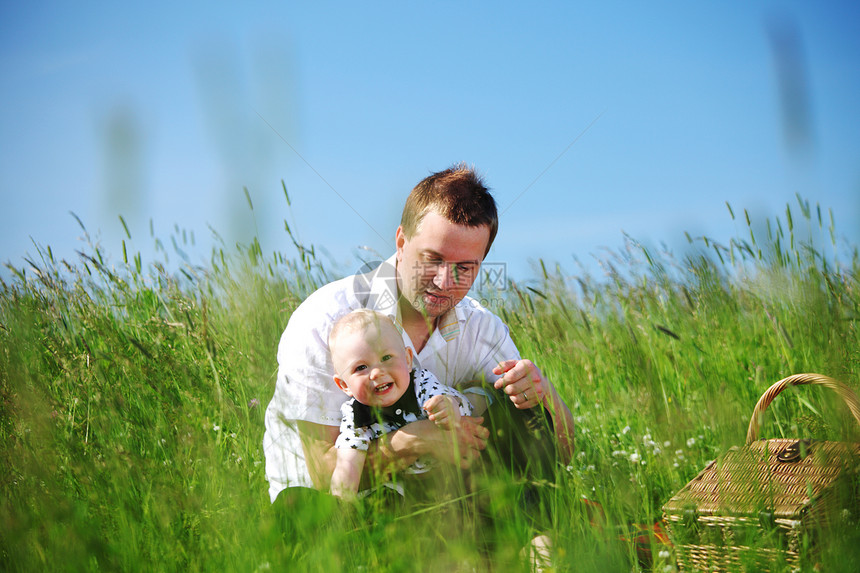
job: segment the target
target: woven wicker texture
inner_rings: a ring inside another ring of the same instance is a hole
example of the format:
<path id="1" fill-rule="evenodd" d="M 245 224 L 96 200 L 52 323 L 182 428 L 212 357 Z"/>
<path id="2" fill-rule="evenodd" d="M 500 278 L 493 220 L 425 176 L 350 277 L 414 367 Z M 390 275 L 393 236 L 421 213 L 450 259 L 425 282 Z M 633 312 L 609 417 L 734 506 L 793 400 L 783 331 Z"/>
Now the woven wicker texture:
<path id="1" fill-rule="evenodd" d="M 703 470 L 663 506 L 664 519 L 678 549 L 679 565 L 682 570 L 769 570 L 776 562 L 800 567 L 803 536 L 807 533 L 834 525 L 830 520 L 848 506 L 855 509 L 859 502 L 845 480 L 860 473 L 860 444 L 790 439 L 756 440 L 762 416 L 775 397 L 787 387 L 808 384 L 821 385 L 834 390 L 843 400 L 860 425 L 860 403 L 852 389 L 833 379 L 816 374 L 798 374 L 781 380 L 770 387 L 758 401 L 750 421 L 746 445 L 741 448 L 735 447 Z"/>
<path id="2" fill-rule="evenodd" d="M 851 469 L 860 455 L 860 445 L 834 442 L 811 442 L 806 457 L 795 462 L 782 463 L 777 459 L 788 448 L 797 443 L 797 439 L 758 440 L 744 449 L 733 448 L 723 457 L 706 468 L 664 506 L 664 511 L 682 512 L 694 505 L 700 516 L 745 514 L 756 515 L 763 511 L 772 512 L 775 518 L 794 519 L 813 500 L 845 469 Z"/>

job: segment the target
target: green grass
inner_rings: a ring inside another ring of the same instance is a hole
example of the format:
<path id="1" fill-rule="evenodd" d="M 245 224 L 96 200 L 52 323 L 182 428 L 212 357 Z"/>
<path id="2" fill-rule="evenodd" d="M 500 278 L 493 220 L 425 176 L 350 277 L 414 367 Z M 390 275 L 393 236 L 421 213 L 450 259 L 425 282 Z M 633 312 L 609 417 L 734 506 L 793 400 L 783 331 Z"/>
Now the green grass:
<path id="1" fill-rule="evenodd" d="M 57 261 L 47 246 L 0 287 L 0 564 L 7 570 L 226 570 L 393 571 L 478 569 L 523 570 L 517 543 L 530 531 L 522 517 L 510 512 L 510 484 L 492 482 L 494 511 L 508 516 L 491 557 L 481 556 L 473 549 L 477 526 L 470 500 L 406 519 L 368 507 L 365 521 L 324 503 L 280 523 L 269 507 L 262 450 L 263 412 L 274 390 L 276 344 L 292 310 L 316 287 L 335 277 L 312 250 L 293 238 L 296 255 L 263 254 L 258 243 L 215 251 L 205 268 L 188 264 L 169 274 L 161 263 L 145 264 L 122 244 L 122 260 L 111 261 L 100 248 L 88 243 L 77 261 Z M 550 497 L 556 511 L 557 565 L 586 571 L 631 570 L 633 546 L 617 539 L 625 524 L 660 520 L 662 504 L 722 451 L 742 443 L 756 398 L 773 382 L 795 372 L 817 372 L 860 386 L 860 264 L 855 246 L 837 245 L 833 223 L 801 200 L 783 216 L 758 227 L 739 217 L 738 236 L 727 245 L 690 237 L 690 251 L 679 258 L 627 238 L 623 248 L 603 256 L 604 276 L 542 267 L 536 279 L 492 294 L 523 355 L 534 359 L 567 399 L 577 419 L 577 454 Z M 762 437 L 812 437 L 860 441 L 858 427 L 827 391 L 809 387 L 785 392 L 769 409 Z M 855 570 L 860 562 L 860 529 L 856 520 L 820 541 L 819 559 L 832 570 Z M 583 497 L 601 503 L 604 515 L 592 526 Z M 171 241 L 179 257 L 189 238 L 178 229 Z M 671 556 L 658 557 L 655 571 L 672 565 Z M 464 505 L 466 515 L 446 510 Z"/>

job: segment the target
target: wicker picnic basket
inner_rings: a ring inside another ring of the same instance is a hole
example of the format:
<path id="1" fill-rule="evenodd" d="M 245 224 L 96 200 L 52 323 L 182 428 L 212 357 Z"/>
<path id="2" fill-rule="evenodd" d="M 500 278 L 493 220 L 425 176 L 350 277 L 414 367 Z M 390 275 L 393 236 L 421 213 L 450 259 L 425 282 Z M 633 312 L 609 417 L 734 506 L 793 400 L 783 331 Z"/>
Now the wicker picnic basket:
<path id="1" fill-rule="evenodd" d="M 816 374 L 798 374 L 776 382 L 759 399 L 750 421 L 746 443 L 743 448 L 733 447 L 723 456 L 711 463 L 663 506 L 664 520 L 675 547 L 680 570 L 755 571 L 801 567 L 801 562 L 813 557 L 820 537 L 845 520 L 856 521 L 860 512 L 860 444 L 851 443 L 787 439 L 757 440 L 761 415 L 775 397 L 787 387 L 808 384 L 822 385 L 836 391 L 860 425 L 860 401 L 849 387 L 831 378 Z"/>

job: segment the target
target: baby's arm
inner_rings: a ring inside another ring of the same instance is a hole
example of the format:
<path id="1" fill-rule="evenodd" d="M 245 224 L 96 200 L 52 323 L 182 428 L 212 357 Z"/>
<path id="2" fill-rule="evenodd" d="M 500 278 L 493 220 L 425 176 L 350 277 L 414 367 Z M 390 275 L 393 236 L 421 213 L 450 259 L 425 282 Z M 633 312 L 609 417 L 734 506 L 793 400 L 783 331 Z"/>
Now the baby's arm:
<path id="1" fill-rule="evenodd" d="M 460 420 L 459 403 L 459 399 L 450 395 L 438 394 L 425 401 L 423 407 L 429 414 L 429 419 L 433 421 L 436 425 L 444 429 L 449 430 L 457 426 Z"/>
<path id="2" fill-rule="evenodd" d="M 356 428 L 354 407 L 356 403 L 354 400 L 349 400 L 341 406 L 342 417 L 339 434 L 335 443 L 336 457 L 335 467 L 331 477 L 330 490 L 332 494 L 345 499 L 354 499 L 360 485 L 363 469 L 367 455 L 368 445 L 372 439 L 372 433 L 368 427 L 362 427 Z"/>
<path id="3" fill-rule="evenodd" d="M 345 499 L 354 499 L 357 493 L 367 453 L 365 450 L 346 448 L 338 448 L 336 465 L 331 480 L 331 493 Z"/>

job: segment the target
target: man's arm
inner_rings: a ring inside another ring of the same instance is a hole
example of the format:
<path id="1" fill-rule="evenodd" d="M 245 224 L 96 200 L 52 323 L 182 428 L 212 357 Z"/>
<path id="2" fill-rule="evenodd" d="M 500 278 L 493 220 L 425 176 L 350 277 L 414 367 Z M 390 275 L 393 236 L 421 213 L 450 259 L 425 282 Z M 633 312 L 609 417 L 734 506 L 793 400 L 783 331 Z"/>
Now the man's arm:
<path id="1" fill-rule="evenodd" d="M 481 424 L 484 419 L 463 416 L 457 429 L 453 431 L 442 431 L 431 420 L 419 420 L 372 441 L 368 450 L 365 465 L 378 473 L 387 473 L 408 467 L 420 456 L 429 455 L 446 462 L 458 465 L 464 469 L 470 467 L 485 447 L 489 432 Z M 331 486 L 331 477 L 337 462 L 337 452 L 334 446 L 339 434 L 339 428 L 305 421 L 296 421 L 309 473 L 316 488 L 327 492 Z"/>
<path id="2" fill-rule="evenodd" d="M 574 419 L 572 414 L 568 407 L 555 388 L 548 380 L 544 380 L 550 390 L 544 399 L 543 404 L 547 409 L 552 417 L 558 448 L 562 463 L 566 465 L 572 460 L 575 449 L 575 434 Z"/>
<path id="3" fill-rule="evenodd" d="M 339 427 L 298 420 L 296 422 L 309 474 L 313 483 L 318 490 L 326 491 L 330 489 L 331 477 L 336 466 L 337 456 L 335 445 L 339 432 Z"/>
<path id="4" fill-rule="evenodd" d="M 569 463 L 573 456 L 575 445 L 575 436 L 574 419 L 568 407 L 555 388 L 542 374 L 538 367 L 529 360 L 508 360 L 499 363 L 494 370 L 495 374 L 502 375 L 494 384 L 495 388 L 503 390 L 519 410 L 529 408 L 541 404 L 546 407 L 552 417 L 554 429 L 561 461 L 565 464 Z"/>

